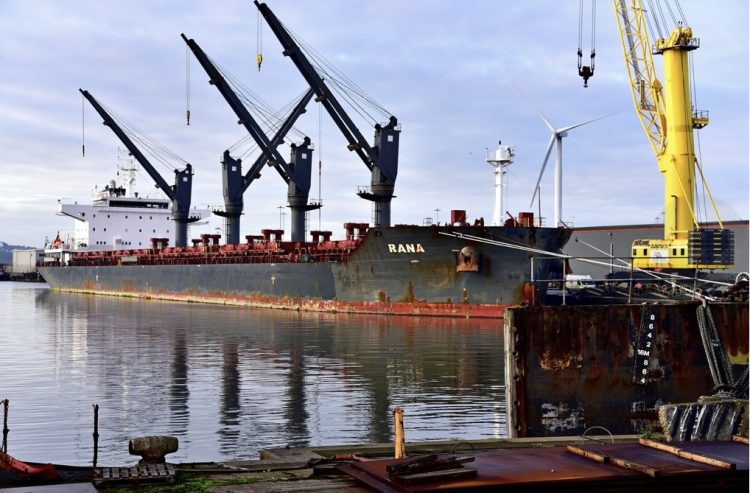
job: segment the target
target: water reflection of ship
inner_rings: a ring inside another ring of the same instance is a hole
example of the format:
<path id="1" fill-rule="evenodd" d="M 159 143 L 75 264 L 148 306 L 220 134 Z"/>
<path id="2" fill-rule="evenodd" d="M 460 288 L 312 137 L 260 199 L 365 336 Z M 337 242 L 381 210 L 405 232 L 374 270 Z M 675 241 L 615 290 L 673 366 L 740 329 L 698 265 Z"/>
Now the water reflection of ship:
<path id="1" fill-rule="evenodd" d="M 219 411 L 219 422 L 220 426 L 218 431 L 222 452 L 228 452 L 232 450 L 232 445 L 236 444 L 240 436 L 240 424 L 241 410 L 240 401 L 241 391 L 240 386 L 241 380 L 239 368 L 239 355 L 237 341 L 225 341 L 222 345 L 222 368 L 221 405 Z"/>
<path id="2" fill-rule="evenodd" d="M 170 392 L 170 421 L 174 434 L 182 434 L 186 433 L 189 425 L 189 414 L 188 401 L 190 396 L 190 392 L 188 382 L 188 349 L 184 331 L 179 330 L 174 332 L 172 366 Z"/>
<path id="3" fill-rule="evenodd" d="M 390 412 L 395 405 L 413 401 L 417 413 L 448 413 L 457 396 L 489 393 L 493 408 L 500 408 L 503 363 L 496 353 L 502 346 L 502 331 L 497 320 L 387 318 L 375 316 L 333 316 L 254 310 L 250 318 L 246 310 L 184 305 L 159 304 L 94 297 L 62 295 L 48 290 L 38 303 L 57 320 L 55 325 L 62 327 L 73 312 L 84 321 L 87 344 L 91 346 L 88 356 L 104 360 L 90 362 L 105 371 L 98 384 L 112 390 L 124 389 L 120 394 L 108 393 L 122 410 L 110 410 L 132 426 L 169 426 L 169 432 L 183 437 L 196 432 L 203 436 L 214 425 L 220 454 L 253 453 L 257 440 L 272 440 L 266 446 L 299 446 L 346 438 L 379 442 L 390 440 Z M 161 400 L 155 390 L 161 388 L 168 392 Z M 213 408 L 217 414 L 212 425 L 210 419 Z M 145 405 L 127 401 L 147 400 Z M 206 332 L 207 325 L 218 328 Z"/>

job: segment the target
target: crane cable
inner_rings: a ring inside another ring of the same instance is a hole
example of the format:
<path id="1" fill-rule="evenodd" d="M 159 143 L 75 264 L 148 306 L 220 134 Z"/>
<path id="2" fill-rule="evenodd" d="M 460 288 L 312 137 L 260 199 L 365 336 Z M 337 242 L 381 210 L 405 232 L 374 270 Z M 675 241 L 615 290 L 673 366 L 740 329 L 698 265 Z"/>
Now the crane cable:
<path id="1" fill-rule="evenodd" d="M 178 167 L 174 163 L 178 162 L 182 165 L 186 165 L 189 163 L 162 144 L 129 121 L 119 115 L 106 105 L 99 101 L 100 106 L 108 113 L 110 117 L 135 144 L 138 145 L 138 149 L 145 154 L 149 155 L 166 170 L 173 171 Z"/>
<path id="2" fill-rule="evenodd" d="M 285 25 L 283 26 L 300 48 L 306 55 L 320 77 L 330 83 L 330 88 L 338 93 L 348 105 L 365 120 L 368 120 L 374 124 L 379 121 L 365 107 L 378 112 L 383 116 L 387 117 L 392 114 L 378 103 L 353 81 L 349 78 L 319 52 Z"/>
<path id="3" fill-rule="evenodd" d="M 724 225 L 705 176 L 702 163 L 703 162 L 700 135 L 700 127 L 695 133 L 695 140 L 697 148 L 695 155 L 695 166 L 700 176 L 702 185 L 701 190 L 702 194 L 703 214 L 706 221 L 708 221 L 708 206 L 709 202 L 720 228 L 724 230 Z M 694 59 L 692 55 L 689 55 L 689 70 L 692 78 L 691 89 L 693 92 L 692 99 L 694 107 L 697 107 L 697 91 L 696 89 Z M 683 22 L 688 25 L 683 14 Z M 694 185 L 697 187 L 697 178 Z"/>
<path id="4" fill-rule="evenodd" d="M 190 124 L 190 82 L 190 52 L 189 47 L 190 46 L 186 45 L 186 122 L 188 127 Z"/>
<path id="5" fill-rule="evenodd" d="M 82 157 L 85 157 L 85 103 L 84 99 L 85 99 L 83 94 L 81 94 L 81 99 L 82 107 L 81 105 L 82 112 L 81 110 L 82 120 Z"/>
<path id="6" fill-rule="evenodd" d="M 700 129 L 695 129 L 697 130 L 694 135 L 695 145 L 696 143 L 695 165 L 701 176 L 702 185 L 701 190 L 704 220 L 707 220 L 708 216 L 707 208 L 706 191 L 707 185 L 704 178 L 701 165 L 702 161 L 702 154 L 700 138 Z M 691 99 L 694 108 L 698 108 L 697 101 L 697 93 L 695 75 L 695 61 L 691 51 L 688 55 L 689 70 L 690 78 Z M 697 181 L 695 179 L 696 196 L 697 198 Z M 685 20 L 684 15 L 682 15 L 683 23 Z"/>
<path id="7" fill-rule="evenodd" d="M 322 105 L 318 105 L 318 154 L 319 158 L 318 163 L 318 202 L 322 205 L 322 159 L 323 155 L 322 120 Z M 322 215 L 321 213 L 322 207 L 318 207 L 318 230 L 322 230 Z"/>
<path id="8" fill-rule="evenodd" d="M 583 55 L 582 43 L 583 41 L 583 14 L 584 16 L 583 0 L 579 0 L 578 44 L 578 48 L 577 52 L 578 60 L 578 73 L 583 79 L 584 83 L 584 87 L 588 87 L 588 79 L 594 76 L 595 62 L 595 58 L 596 54 L 595 49 L 595 36 L 596 0 L 592 0 L 591 5 L 591 42 L 590 65 L 584 66 L 582 61 Z"/>
<path id="9" fill-rule="evenodd" d="M 257 50 L 256 61 L 259 72 L 263 61 L 262 48 L 262 20 L 260 11 L 258 8 L 257 15 L 257 19 L 256 42 Z"/>

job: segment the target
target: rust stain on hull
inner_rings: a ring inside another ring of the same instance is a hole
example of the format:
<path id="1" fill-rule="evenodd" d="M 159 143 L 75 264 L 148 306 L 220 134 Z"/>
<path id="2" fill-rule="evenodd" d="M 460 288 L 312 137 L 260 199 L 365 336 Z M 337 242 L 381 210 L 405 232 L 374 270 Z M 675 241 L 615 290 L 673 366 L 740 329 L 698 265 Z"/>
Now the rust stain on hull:
<path id="1" fill-rule="evenodd" d="M 187 292 L 176 293 L 170 292 L 129 290 L 126 285 L 122 291 L 105 291 L 96 289 L 87 282 L 85 289 L 57 289 L 57 291 L 97 295 L 194 303 L 202 303 L 249 307 L 316 312 L 364 314 L 414 316 L 427 316 L 492 319 L 502 319 L 508 305 L 457 303 L 437 303 L 418 301 L 361 301 L 314 300 L 284 296 L 252 295 L 233 295 L 217 292 L 200 294 Z"/>

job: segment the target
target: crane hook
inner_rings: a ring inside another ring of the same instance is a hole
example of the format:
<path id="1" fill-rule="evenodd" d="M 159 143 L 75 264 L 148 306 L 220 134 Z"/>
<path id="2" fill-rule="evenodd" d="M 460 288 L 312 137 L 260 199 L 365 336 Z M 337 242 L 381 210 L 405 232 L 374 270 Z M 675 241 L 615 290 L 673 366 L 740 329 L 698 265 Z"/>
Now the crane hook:
<path id="1" fill-rule="evenodd" d="M 591 56 L 591 66 L 583 66 L 581 61 L 582 57 L 582 53 L 581 50 L 578 50 L 578 70 L 579 76 L 583 77 L 584 84 L 584 88 L 588 88 L 588 79 L 594 75 L 594 65 L 595 51 L 592 51 Z"/>
<path id="2" fill-rule="evenodd" d="M 595 60 L 595 50 L 596 6 L 595 0 L 592 0 L 591 9 L 591 44 L 590 65 L 586 66 L 582 65 L 583 49 L 582 51 L 583 29 L 583 15 L 584 13 L 583 0 L 580 0 L 579 4 L 578 45 L 577 56 L 578 54 L 578 74 L 583 78 L 584 84 L 584 88 L 588 88 L 588 79 L 594 76 Z"/>
<path id="3" fill-rule="evenodd" d="M 263 60 L 262 51 L 263 51 L 262 46 L 262 20 L 260 10 L 258 10 L 257 15 L 257 24 L 256 28 L 257 30 L 256 34 L 257 38 L 256 40 L 257 44 L 257 55 L 256 60 L 259 72 L 261 69 L 261 65 Z"/>

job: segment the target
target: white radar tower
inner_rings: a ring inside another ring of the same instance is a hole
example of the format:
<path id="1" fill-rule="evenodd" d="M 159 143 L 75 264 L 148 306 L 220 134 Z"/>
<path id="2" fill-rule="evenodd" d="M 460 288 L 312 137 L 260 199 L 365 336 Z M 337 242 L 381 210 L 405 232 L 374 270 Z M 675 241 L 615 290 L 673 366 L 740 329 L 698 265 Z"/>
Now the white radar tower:
<path id="1" fill-rule="evenodd" d="M 503 145 L 500 141 L 496 150 L 488 150 L 486 153 L 486 162 L 494 168 L 495 182 L 494 180 L 495 197 L 492 221 L 492 226 L 500 226 L 502 223 L 502 214 L 505 209 L 505 205 L 503 201 L 504 176 L 506 173 L 505 168 L 511 164 L 515 156 L 515 150 L 513 146 Z"/>

